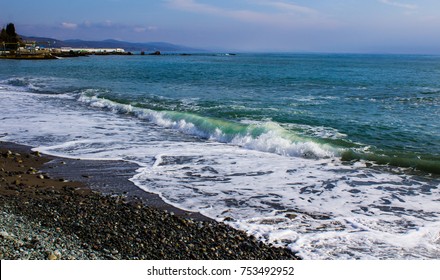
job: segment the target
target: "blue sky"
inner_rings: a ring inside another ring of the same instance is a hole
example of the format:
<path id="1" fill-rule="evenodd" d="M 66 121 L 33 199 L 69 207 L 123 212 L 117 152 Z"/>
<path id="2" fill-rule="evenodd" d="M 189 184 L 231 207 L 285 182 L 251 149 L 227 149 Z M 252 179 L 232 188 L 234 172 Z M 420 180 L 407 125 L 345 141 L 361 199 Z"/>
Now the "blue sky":
<path id="1" fill-rule="evenodd" d="M 116 39 L 137 42 L 154 42 L 161 41 L 208 49 L 227 49 L 239 51 L 286 51 L 331 52 L 418 53 L 440 53 L 440 1 L 436 0 L 279 0 L 272 1 L 262 0 L 160 0 L 152 1 L 130 0 L 77 0 L 73 1 L 21 0 L 19 1 L 4 1 L 0 6 L 0 24 L 4 26 L 7 22 L 14 22 L 19 34 L 51 37 L 62 39 L 80 39 L 89 40 Z"/>

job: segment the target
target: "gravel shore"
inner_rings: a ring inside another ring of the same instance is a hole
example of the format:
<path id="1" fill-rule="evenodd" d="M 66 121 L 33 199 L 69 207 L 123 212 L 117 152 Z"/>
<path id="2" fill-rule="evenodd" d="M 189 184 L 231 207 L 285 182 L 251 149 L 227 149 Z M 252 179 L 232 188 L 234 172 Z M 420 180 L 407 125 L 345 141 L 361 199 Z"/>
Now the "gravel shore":
<path id="1" fill-rule="evenodd" d="M 214 260 L 267 260 L 298 259 L 294 253 L 285 248 L 278 248 L 263 243 L 245 233 L 197 214 L 174 210 L 171 206 L 167 207 L 153 199 L 143 196 L 111 195 L 110 190 L 106 195 L 90 187 L 91 183 L 86 181 L 93 176 L 80 176 L 85 179 L 73 181 L 59 176 L 69 170 L 69 165 L 79 161 L 66 160 L 30 152 L 29 148 L 8 143 L 0 142 L 0 259 L 84 259 L 123 259 L 166 260 L 170 259 L 201 260 L 207 259 Z M 104 181 L 107 188 L 112 189 L 112 183 L 105 180 L 104 176 L 97 176 L 95 172 L 93 185 Z M 148 205 L 149 200 L 155 201 L 159 207 Z M 62 166 L 63 172 L 56 172 L 56 166 Z M 48 169 L 54 169 L 53 173 L 43 173 Z"/>

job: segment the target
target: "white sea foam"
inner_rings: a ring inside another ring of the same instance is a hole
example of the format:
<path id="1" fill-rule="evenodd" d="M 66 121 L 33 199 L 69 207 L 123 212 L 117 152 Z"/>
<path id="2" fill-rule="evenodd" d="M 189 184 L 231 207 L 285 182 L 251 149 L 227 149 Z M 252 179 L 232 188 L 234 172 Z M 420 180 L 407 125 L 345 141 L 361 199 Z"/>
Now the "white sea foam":
<path id="1" fill-rule="evenodd" d="M 37 150 L 52 154 L 77 158 L 100 159 L 123 159 L 138 163 L 140 167 L 132 181 L 144 190 L 157 193 L 166 201 L 181 208 L 199 212 L 221 221 L 228 217 L 228 223 L 269 242 L 288 245 L 306 259 L 336 259 L 413 258 L 420 259 L 440 257 L 440 211 L 438 205 L 440 183 L 432 179 L 426 180 L 411 175 L 389 173 L 383 170 L 368 168 L 362 160 L 354 164 L 344 164 L 336 157 L 331 157 L 331 150 L 321 146 L 294 146 L 278 134 L 269 135 L 276 132 L 276 126 L 254 138 L 247 135 L 221 142 L 222 138 L 228 136 L 221 130 L 212 129 L 208 135 L 200 134 L 206 141 L 196 137 L 200 132 L 192 121 L 173 119 L 164 113 L 141 109 L 126 105 L 113 103 L 107 100 L 90 98 L 79 103 L 69 95 L 39 95 L 2 89 L 0 93 L 2 100 L 0 104 L 0 139 L 37 146 Z M 284 152 L 290 152 L 289 147 L 293 148 L 292 153 L 306 153 L 309 149 L 320 157 L 310 158 L 285 156 Z"/>
<path id="2" fill-rule="evenodd" d="M 79 97 L 79 101 L 87 104 L 93 107 L 104 108 L 116 113 L 127 114 L 131 114 L 140 119 L 144 119 L 163 127 L 175 129 L 186 134 L 197 136 L 203 138 L 236 145 L 249 149 L 279 154 L 286 156 L 299 156 L 319 158 L 329 157 L 333 157 L 340 154 L 340 150 L 329 145 L 319 144 L 308 139 L 293 135 L 288 135 L 287 131 L 278 124 L 271 122 L 260 124 L 244 125 L 229 123 L 218 120 L 206 118 L 190 114 L 178 113 L 166 111 L 157 111 L 141 108 L 136 108 L 128 104 L 122 104 L 106 99 L 93 96 L 92 97 L 89 92 Z M 253 135 L 255 131 L 263 131 L 261 134 Z M 232 132 L 225 132 L 224 130 L 232 130 Z"/>
<path id="3" fill-rule="evenodd" d="M 290 245 L 294 249 L 300 251 L 304 258 L 403 258 L 438 257 L 440 246 L 434 237 L 438 235 L 438 208 L 434 198 L 439 196 L 438 188 L 430 194 L 423 194 L 419 191 L 426 186 L 421 182 L 411 181 L 406 177 L 378 172 L 353 166 L 343 166 L 338 162 L 330 163 L 324 159 L 319 161 L 304 159 L 300 160 L 254 151 L 243 152 L 233 147 L 217 146 L 202 150 L 198 147 L 191 149 L 172 149 L 158 158 L 158 164 L 140 169 L 133 181 L 147 190 L 159 193 L 169 202 L 186 209 L 199 211 L 208 216 L 221 220 L 227 217 L 233 220 L 230 224 L 270 242 Z M 414 195 L 404 194 L 408 189 L 413 192 L 420 192 Z M 177 158 L 186 159 L 176 165 Z"/>

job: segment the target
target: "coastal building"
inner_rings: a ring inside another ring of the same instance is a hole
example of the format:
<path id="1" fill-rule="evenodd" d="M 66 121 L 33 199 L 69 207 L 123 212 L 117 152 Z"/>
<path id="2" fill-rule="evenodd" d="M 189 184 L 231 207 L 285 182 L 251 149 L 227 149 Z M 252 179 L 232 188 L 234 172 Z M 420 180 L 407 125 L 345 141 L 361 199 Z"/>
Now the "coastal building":
<path id="1" fill-rule="evenodd" d="M 51 50 L 49 49 L 43 49 L 37 46 L 36 42 L 30 41 L 22 41 L 16 49 L 10 50 L 7 49 L 4 42 L 2 44 L 2 48 L 0 51 L 0 58 L 3 59 L 27 59 L 25 60 L 32 59 L 55 59 L 56 57 L 52 55 Z"/>
<path id="2" fill-rule="evenodd" d="M 92 54 L 92 53 L 96 54 L 113 53 L 125 53 L 125 50 L 121 48 L 78 48 L 66 47 L 62 47 L 61 50 L 61 52 L 77 52 L 88 53 Z"/>

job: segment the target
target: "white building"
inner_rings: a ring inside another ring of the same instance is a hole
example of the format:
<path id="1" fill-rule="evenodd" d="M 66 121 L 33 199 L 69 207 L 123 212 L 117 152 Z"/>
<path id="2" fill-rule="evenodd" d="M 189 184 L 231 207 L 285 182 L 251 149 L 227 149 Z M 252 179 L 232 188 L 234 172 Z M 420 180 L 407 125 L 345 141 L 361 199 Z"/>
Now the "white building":
<path id="1" fill-rule="evenodd" d="M 61 50 L 61 52 L 71 52 L 69 51 L 77 52 L 96 53 L 124 53 L 125 51 L 124 49 L 120 48 L 77 48 L 66 47 L 62 47 Z"/>

